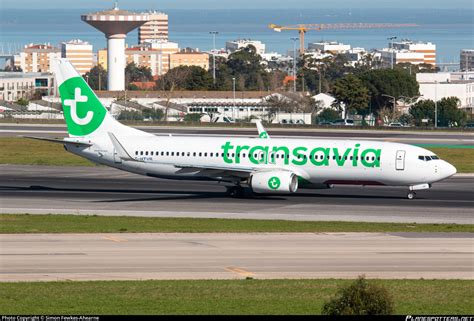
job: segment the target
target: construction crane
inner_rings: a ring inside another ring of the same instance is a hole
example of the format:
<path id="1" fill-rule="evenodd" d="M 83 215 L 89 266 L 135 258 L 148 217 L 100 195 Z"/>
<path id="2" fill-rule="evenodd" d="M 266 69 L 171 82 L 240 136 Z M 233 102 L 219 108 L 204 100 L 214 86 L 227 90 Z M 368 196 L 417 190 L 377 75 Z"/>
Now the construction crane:
<path id="1" fill-rule="evenodd" d="M 312 30 L 319 31 L 325 29 L 329 30 L 344 29 L 367 29 L 396 28 L 417 27 L 417 24 L 404 24 L 382 23 L 339 23 L 335 24 L 302 24 L 282 26 L 283 25 L 269 24 L 268 27 L 278 32 L 286 30 L 295 30 L 299 32 L 300 48 L 300 54 L 303 54 L 305 50 L 305 42 L 304 38 L 306 32 Z"/>

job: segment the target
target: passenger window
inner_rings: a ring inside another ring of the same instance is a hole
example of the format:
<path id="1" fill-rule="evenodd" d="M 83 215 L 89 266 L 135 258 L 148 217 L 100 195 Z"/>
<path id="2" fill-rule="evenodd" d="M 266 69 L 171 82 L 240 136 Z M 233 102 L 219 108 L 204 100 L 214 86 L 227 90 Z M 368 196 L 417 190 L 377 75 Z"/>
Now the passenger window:
<path id="1" fill-rule="evenodd" d="M 193 157 L 196 157 L 196 152 L 193 152 Z"/>
<path id="2" fill-rule="evenodd" d="M 199 157 L 202 157 L 202 152 L 199 152 Z"/>
<path id="3" fill-rule="evenodd" d="M 210 156 L 211 157 L 213 157 L 213 153 L 211 151 Z"/>
<path id="4" fill-rule="evenodd" d="M 138 151 L 135 151 L 135 155 L 138 155 L 139 154 Z"/>
<path id="5" fill-rule="evenodd" d="M 169 156 L 169 152 L 166 152 L 166 156 Z"/>
<path id="6" fill-rule="evenodd" d="M 189 152 L 187 152 L 187 156 L 189 157 L 191 153 Z"/>
<path id="7" fill-rule="evenodd" d="M 145 155 L 148 156 L 148 151 L 147 152 L 146 150 Z"/>
<path id="8" fill-rule="evenodd" d="M 207 157 L 207 153 L 208 152 L 204 153 L 204 157 Z"/>
<path id="9" fill-rule="evenodd" d="M 171 152 L 171 156 L 174 156 L 174 152 Z"/>
<path id="10" fill-rule="evenodd" d="M 153 150 L 152 152 L 151 150 L 150 155 L 153 156 L 154 154 Z"/>

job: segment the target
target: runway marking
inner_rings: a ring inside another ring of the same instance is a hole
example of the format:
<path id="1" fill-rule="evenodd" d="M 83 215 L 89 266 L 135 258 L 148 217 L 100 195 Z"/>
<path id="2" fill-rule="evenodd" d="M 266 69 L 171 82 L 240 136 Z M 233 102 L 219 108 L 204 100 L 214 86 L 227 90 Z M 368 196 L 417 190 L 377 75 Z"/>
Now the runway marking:
<path id="1" fill-rule="evenodd" d="M 237 267 L 226 267 L 225 270 L 231 272 L 235 273 L 243 277 L 254 277 L 255 275 L 256 274 Z"/>
<path id="2" fill-rule="evenodd" d="M 113 236 L 104 236 L 103 239 L 109 240 L 115 242 L 129 242 L 125 239 L 120 238 Z"/>

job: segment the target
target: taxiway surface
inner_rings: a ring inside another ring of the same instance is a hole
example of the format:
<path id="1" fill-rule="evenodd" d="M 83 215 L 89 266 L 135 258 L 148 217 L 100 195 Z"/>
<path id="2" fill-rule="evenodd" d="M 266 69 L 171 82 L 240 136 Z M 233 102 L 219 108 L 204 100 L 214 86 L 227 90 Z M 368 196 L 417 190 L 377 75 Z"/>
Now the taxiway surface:
<path id="1" fill-rule="evenodd" d="M 226 195 L 224 185 L 213 182 L 189 181 L 173 181 L 140 176 L 105 167 L 65 167 L 43 166 L 0 165 L 0 212 L 5 213 L 126 215 L 130 216 L 226 218 L 345 221 L 428 223 L 447 223 L 474 224 L 474 176 L 459 176 L 434 184 L 432 189 L 417 192 L 417 198 L 413 200 L 406 199 L 406 187 L 378 187 L 340 186 L 327 190 L 302 190 L 293 195 L 258 196 L 244 199 L 231 198 Z"/>

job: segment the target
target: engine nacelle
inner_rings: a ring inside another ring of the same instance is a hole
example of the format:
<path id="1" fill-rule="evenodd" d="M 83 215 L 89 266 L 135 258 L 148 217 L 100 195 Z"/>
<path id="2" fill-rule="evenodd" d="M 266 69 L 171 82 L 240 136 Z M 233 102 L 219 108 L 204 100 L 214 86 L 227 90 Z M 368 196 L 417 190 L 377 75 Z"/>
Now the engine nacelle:
<path id="1" fill-rule="evenodd" d="M 293 193 L 297 191 L 298 187 L 298 179 L 297 175 L 291 172 L 285 171 L 279 170 L 281 171 L 271 171 L 257 172 L 251 176 L 250 185 L 254 193 Z"/>

